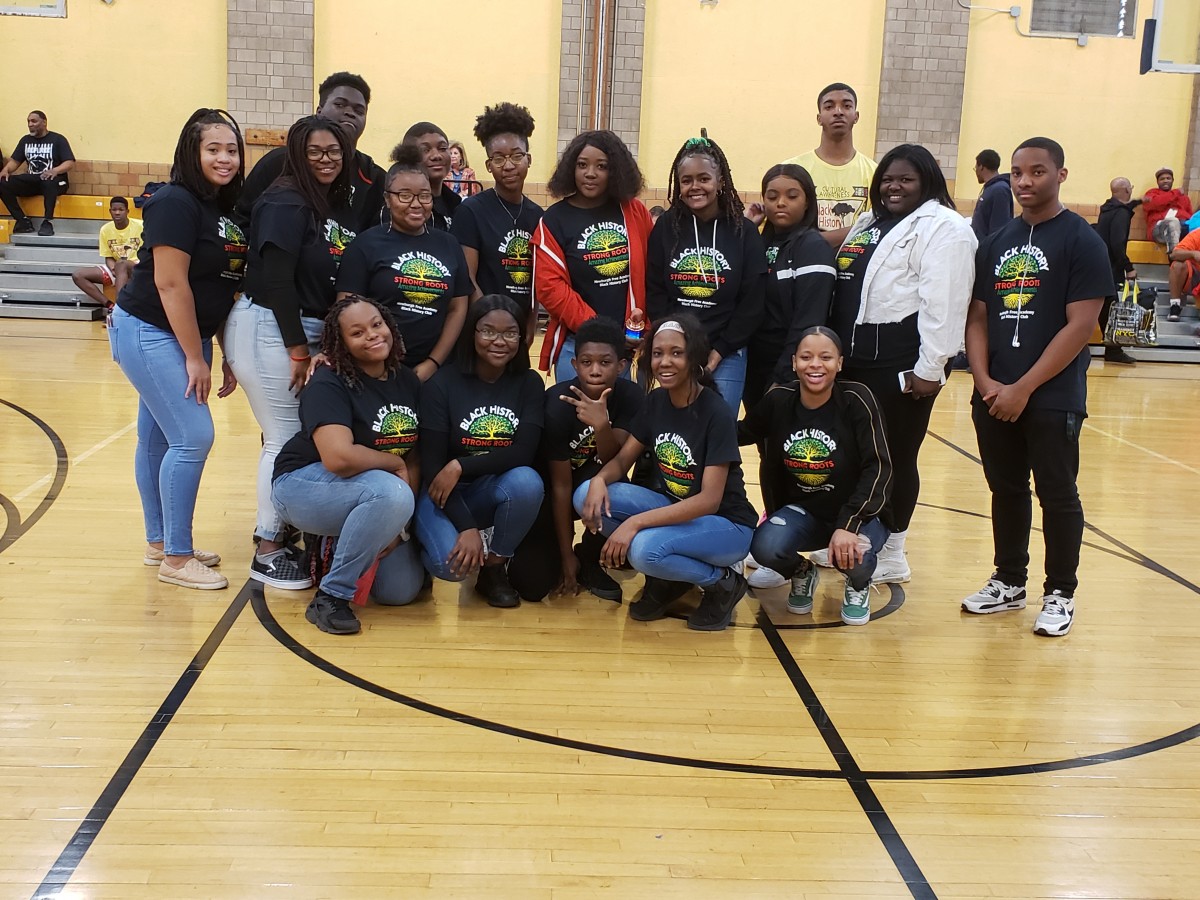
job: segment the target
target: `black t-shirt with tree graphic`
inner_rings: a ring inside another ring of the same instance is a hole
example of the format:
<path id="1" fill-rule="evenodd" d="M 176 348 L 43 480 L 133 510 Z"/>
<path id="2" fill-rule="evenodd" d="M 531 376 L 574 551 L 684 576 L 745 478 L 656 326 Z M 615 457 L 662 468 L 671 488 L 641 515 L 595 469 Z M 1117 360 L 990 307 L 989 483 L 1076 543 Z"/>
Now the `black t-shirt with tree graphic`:
<path id="1" fill-rule="evenodd" d="M 502 294 L 514 299 L 526 310 L 530 307 L 532 295 L 532 255 L 531 236 L 543 213 L 542 208 L 524 196 L 519 207 L 501 199 L 493 188 L 465 199 L 454 214 L 451 232 L 463 246 L 475 249 L 480 256 L 475 281 L 483 295 Z"/>

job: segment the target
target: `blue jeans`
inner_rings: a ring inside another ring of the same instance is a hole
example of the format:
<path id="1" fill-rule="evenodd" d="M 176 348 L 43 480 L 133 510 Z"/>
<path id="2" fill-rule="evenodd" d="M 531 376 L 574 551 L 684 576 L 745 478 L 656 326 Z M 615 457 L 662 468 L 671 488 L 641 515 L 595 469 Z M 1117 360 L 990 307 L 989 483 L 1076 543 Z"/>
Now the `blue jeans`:
<path id="1" fill-rule="evenodd" d="M 253 304 L 244 294 L 236 302 L 226 322 L 222 348 L 264 436 L 257 471 L 257 508 L 255 537 L 278 542 L 284 535 L 284 522 L 278 517 L 271 499 L 272 479 L 275 460 L 284 443 L 300 430 L 298 396 L 287 388 L 290 377 L 289 352 L 284 345 L 274 313 L 270 310 Z M 319 353 L 323 320 L 302 316 L 301 322 L 308 340 L 310 354 Z"/>
<path id="2" fill-rule="evenodd" d="M 736 524 L 720 515 L 706 515 L 685 523 L 643 529 L 632 539 L 627 558 L 634 569 L 650 577 L 694 584 L 704 587 L 714 584 L 724 575 L 724 569 L 743 559 L 748 551 L 753 531 L 749 526 Z M 608 486 L 611 516 L 602 518 L 602 533 L 608 537 L 625 520 L 637 514 L 671 505 L 672 501 L 657 492 L 632 484 L 618 482 Z M 574 509 L 581 511 L 590 484 L 587 480 L 573 494 Z"/>
<path id="3" fill-rule="evenodd" d="M 199 486 L 206 459 L 214 441 L 213 419 L 208 405 L 198 404 L 194 395 L 184 398 L 188 382 L 184 352 L 173 334 L 141 320 L 116 307 L 107 330 L 113 357 L 139 395 L 135 460 L 135 477 L 141 499 L 147 542 L 163 542 L 167 556 L 188 556 L 193 553 L 192 524 Z M 211 339 L 203 342 L 204 357 L 211 365 L 212 351 Z"/>
<path id="4" fill-rule="evenodd" d="M 818 520 L 801 507 L 789 504 L 770 515 L 755 530 L 750 550 L 759 565 L 773 570 L 790 579 L 801 563 L 798 553 L 827 548 L 834 531 L 834 524 Z M 889 536 L 889 531 L 877 517 L 864 523 L 858 533 L 870 541 L 870 549 L 864 552 L 861 563 L 849 570 L 838 567 L 845 574 L 851 587 L 860 591 L 869 585 L 876 566 L 877 555 Z"/>
<path id="5" fill-rule="evenodd" d="M 545 488 L 541 477 L 531 467 L 519 467 L 498 475 L 485 475 L 466 483 L 460 482 L 455 490 L 463 499 L 481 528 L 495 526 L 490 551 L 501 558 L 511 558 L 533 524 L 541 506 Z M 426 569 L 437 578 L 448 581 L 461 581 L 465 576 L 452 573 L 447 563 L 460 531 L 430 498 L 427 490 L 423 490 L 418 500 L 415 530 L 423 549 L 423 559 Z"/>
<path id="6" fill-rule="evenodd" d="M 320 589 L 331 596 L 346 600 L 353 600 L 357 582 L 383 550 L 411 521 L 414 510 L 414 494 L 403 479 L 382 470 L 369 470 L 347 478 L 335 475 L 318 462 L 279 476 L 273 483 L 272 499 L 279 516 L 304 531 L 320 535 L 337 535 L 338 539 L 330 570 L 322 579 Z M 410 602 L 419 592 L 424 576 L 413 547 L 402 544 L 381 561 L 373 592 L 380 602 L 395 605 Z"/>
<path id="7" fill-rule="evenodd" d="M 713 373 L 713 378 L 722 396 L 734 412 L 735 419 L 738 415 L 745 384 L 747 367 L 746 362 L 747 350 L 743 348 L 735 353 L 723 358 Z"/>

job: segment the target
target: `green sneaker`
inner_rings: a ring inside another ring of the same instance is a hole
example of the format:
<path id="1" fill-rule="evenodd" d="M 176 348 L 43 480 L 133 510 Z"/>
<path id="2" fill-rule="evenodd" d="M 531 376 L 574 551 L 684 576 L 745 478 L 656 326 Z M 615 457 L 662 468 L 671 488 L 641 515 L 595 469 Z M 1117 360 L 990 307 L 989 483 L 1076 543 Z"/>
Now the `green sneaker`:
<path id="1" fill-rule="evenodd" d="M 850 625 L 866 625 L 870 617 L 870 585 L 860 590 L 853 589 L 847 581 L 845 589 L 843 603 L 841 609 L 841 618 L 844 623 Z"/>
<path id="2" fill-rule="evenodd" d="M 816 565 L 807 560 L 802 560 L 800 569 L 791 577 L 791 586 L 787 601 L 788 612 L 799 615 L 806 615 L 812 612 L 816 590 L 819 580 L 819 571 Z"/>

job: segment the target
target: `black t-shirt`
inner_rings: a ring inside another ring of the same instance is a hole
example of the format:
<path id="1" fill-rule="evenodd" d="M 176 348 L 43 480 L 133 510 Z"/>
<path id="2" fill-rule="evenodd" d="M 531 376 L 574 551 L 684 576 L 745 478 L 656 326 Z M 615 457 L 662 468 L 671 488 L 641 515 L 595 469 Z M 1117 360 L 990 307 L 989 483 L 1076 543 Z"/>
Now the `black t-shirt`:
<path id="1" fill-rule="evenodd" d="M 269 243 L 297 258 L 294 289 L 301 315 L 323 319 L 334 301 L 336 278 L 343 253 L 356 236 L 347 221 L 349 211 L 345 210 L 318 223 L 314 212 L 307 206 L 303 197 L 296 190 L 275 188 L 264 193 L 254 207 L 250 235 L 250 243 L 244 291 L 257 302 L 266 301 L 263 279 L 263 250 Z"/>
<path id="2" fill-rule="evenodd" d="M 572 287 L 597 314 L 621 322 L 625 320 L 629 279 L 630 258 L 628 233 L 620 205 L 614 201 L 596 208 L 580 209 L 563 199 L 547 209 L 543 217 L 546 227 L 564 252 L 566 265 Z"/>
<path id="3" fill-rule="evenodd" d="M 339 210 L 336 217 L 356 233 L 380 223 L 380 211 L 383 207 L 385 172 L 366 154 L 356 151 L 353 157 L 350 185 L 351 191 L 347 210 Z M 282 173 L 286 148 L 278 147 L 265 154 L 247 175 L 233 215 L 234 221 L 248 232 L 254 206 L 259 198 Z"/>
<path id="4" fill-rule="evenodd" d="M 881 330 L 875 326 L 864 329 L 860 339 L 855 339 L 855 323 L 863 301 L 862 293 L 864 277 L 872 256 L 885 236 L 902 219 L 890 218 L 876 221 L 850 239 L 836 252 L 835 263 L 837 277 L 830 317 L 830 325 L 839 335 L 845 347 L 847 364 L 879 365 L 896 361 L 897 355 L 905 360 L 911 355 L 910 340 L 904 340 L 904 346 L 877 347 L 877 335 L 873 332 L 895 330 L 891 324 Z M 903 321 L 907 338 L 916 338 L 919 347 L 915 314 Z"/>
<path id="5" fill-rule="evenodd" d="M 673 406 L 666 388 L 657 388 L 648 395 L 640 413 L 635 419 L 630 433 L 649 450 L 656 464 L 655 490 L 674 501 L 682 500 L 700 492 L 705 467 L 729 463 L 728 477 L 717 514 L 737 524 L 755 527 L 758 517 L 746 498 L 734 416 L 728 405 L 715 391 L 704 389 L 690 406 L 680 409 Z"/>
<path id="6" fill-rule="evenodd" d="M 452 232 L 463 246 L 475 249 L 480 254 L 475 281 L 483 295 L 504 294 L 515 300 L 524 308 L 530 307 L 532 294 L 532 255 L 531 236 L 543 213 L 542 208 L 524 196 L 518 209 L 498 196 L 493 188 L 466 199 L 454 213 Z"/>
<path id="7" fill-rule="evenodd" d="M 352 388 L 328 366 L 320 366 L 300 395 L 301 430 L 282 447 L 276 459 L 273 479 L 322 460 L 312 436 L 318 428 L 327 425 L 340 425 L 350 428 L 355 444 L 404 457 L 416 446 L 418 439 L 420 382 L 410 370 L 402 368 L 383 379 L 362 376 L 358 389 Z"/>
<path id="8" fill-rule="evenodd" d="M 1081 300 L 1101 299 L 1112 292 L 1111 275 L 1106 245 L 1085 220 L 1067 209 L 1051 219 L 1032 227 L 1019 217 L 982 240 L 976 256 L 976 278 L 973 297 L 986 304 L 990 377 L 1004 384 L 1013 384 L 1032 368 L 1055 336 L 1066 324 L 1066 304 Z M 1028 407 L 1086 413 L 1086 372 L 1090 357 L 1087 346 L 1064 370 L 1036 389 L 1029 399 Z"/>
<path id="9" fill-rule="evenodd" d="M 450 460 L 457 460 L 462 470 L 460 485 L 485 475 L 497 475 L 515 468 L 534 464 L 543 429 L 544 415 L 544 383 L 535 371 L 507 373 L 491 383 L 461 371 L 453 362 L 438 371 L 422 386 L 421 413 L 422 436 L 421 455 L 423 477 L 428 484 Z M 456 487 L 447 501 L 443 511 L 459 531 L 478 526 Z"/>
<path id="10" fill-rule="evenodd" d="M 744 347 L 761 325 L 766 284 L 767 261 L 762 239 L 756 229 L 739 216 L 739 229 L 722 216 L 703 224 L 689 214 L 681 215 L 673 209 L 660 217 L 649 237 L 647 255 L 647 310 L 654 321 L 676 311 L 693 313 L 704 327 L 714 348 L 724 357 Z"/>
<path id="11" fill-rule="evenodd" d="M 545 428 L 542 441 L 542 447 L 546 459 L 554 461 L 569 461 L 572 472 L 573 488 L 593 477 L 602 468 L 602 461 L 597 459 L 594 429 L 580 422 L 575 406 L 562 400 L 563 396 L 576 397 L 570 388 L 579 386 L 579 378 L 551 385 L 545 395 Z M 618 378 L 607 400 L 609 419 L 613 428 L 630 432 L 633 421 L 641 409 L 645 396 L 641 388 L 625 378 Z"/>
<path id="12" fill-rule="evenodd" d="M 75 159 L 68 141 L 62 134 L 48 131 L 44 136 L 38 137 L 28 134 L 19 139 L 11 157 L 15 162 L 27 164 L 28 174 L 38 175 L 67 161 Z M 59 177 L 65 179 L 69 173 L 64 172 Z"/>
<path id="13" fill-rule="evenodd" d="M 172 333 L 154 278 L 153 247 L 173 247 L 189 255 L 188 283 L 193 294 L 200 335 L 206 339 L 214 335 L 231 309 L 244 272 L 247 250 L 246 238 L 229 217 L 222 214 L 214 201 L 202 200 L 181 185 L 169 184 L 156 191 L 143 206 L 143 246 L 130 280 L 119 295 L 117 304 L 133 316 Z"/>
<path id="14" fill-rule="evenodd" d="M 395 317 L 406 346 L 405 364 L 412 367 L 426 359 L 440 338 L 451 300 L 471 295 L 470 279 L 460 244 L 450 235 L 439 230 L 413 236 L 389 227 L 376 226 L 359 235 L 343 254 L 336 290 L 368 296 L 386 305 Z"/>
<path id="15" fill-rule="evenodd" d="M 431 219 L 428 221 L 432 228 L 447 233 L 451 231 L 454 217 L 458 208 L 463 201 L 459 195 L 455 193 L 448 183 L 443 182 L 440 192 L 434 195 Z M 385 208 L 384 213 L 386 225 L 387 210 Z"/>

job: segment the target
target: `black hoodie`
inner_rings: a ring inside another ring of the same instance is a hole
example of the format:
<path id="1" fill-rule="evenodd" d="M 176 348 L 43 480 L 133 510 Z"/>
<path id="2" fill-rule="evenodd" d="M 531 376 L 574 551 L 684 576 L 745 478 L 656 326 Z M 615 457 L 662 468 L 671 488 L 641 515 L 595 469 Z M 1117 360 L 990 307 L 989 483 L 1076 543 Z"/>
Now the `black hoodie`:
<path id="1" fill-rule="evenodd" d="M 1094 227 L 1107 246 L 1114 284 L 1122 283 L 1125 279 L 1125 273 L 1134 268 L 1127 257 L 1127 244 L 1129 237 L 1130 225 L 1136 206 L 1142 201 L 1138 200 L 1122 202 L 1111 196 L 1101 207 L 1098 219 Z"/>
<path id="2" fill-rule="evenodd" d="M 984 185 L 972 216 L 971 223 L 972 229 L 980 240 L 1007 224 L 1013 218 L 1014 206 L 1009 173 L 997 174 Z"/>

